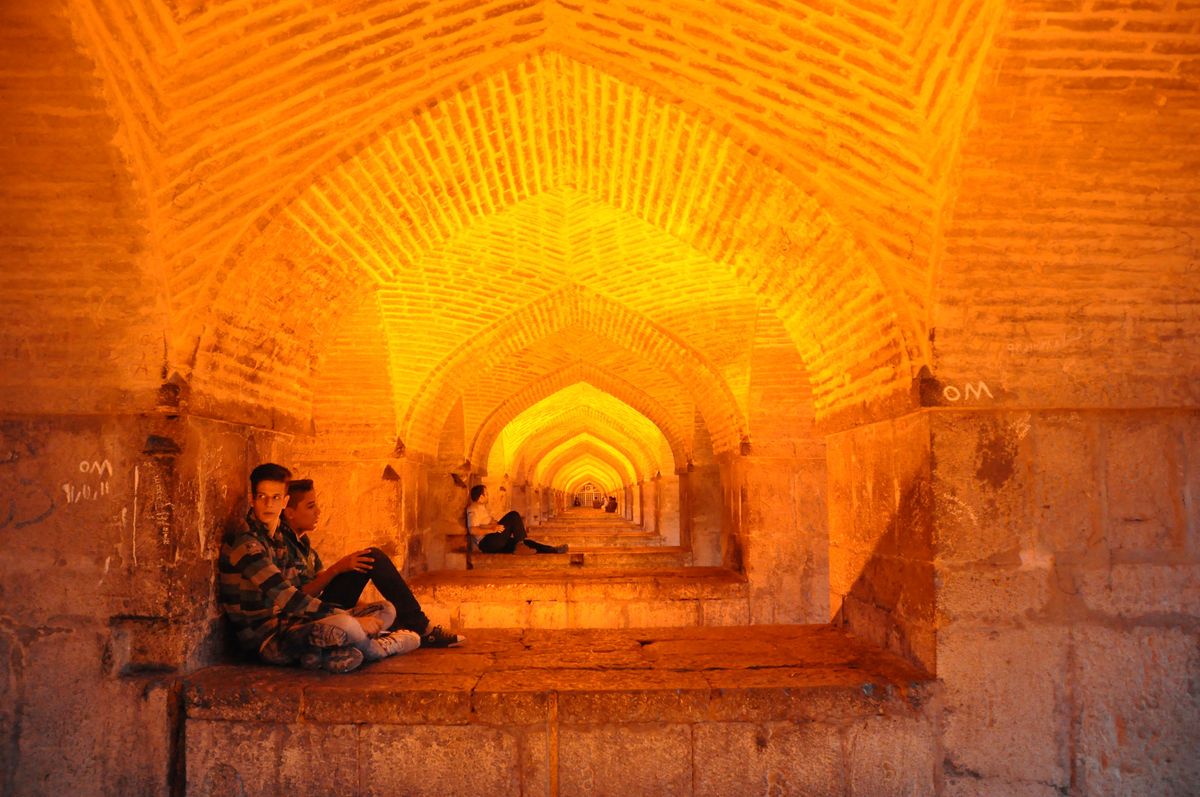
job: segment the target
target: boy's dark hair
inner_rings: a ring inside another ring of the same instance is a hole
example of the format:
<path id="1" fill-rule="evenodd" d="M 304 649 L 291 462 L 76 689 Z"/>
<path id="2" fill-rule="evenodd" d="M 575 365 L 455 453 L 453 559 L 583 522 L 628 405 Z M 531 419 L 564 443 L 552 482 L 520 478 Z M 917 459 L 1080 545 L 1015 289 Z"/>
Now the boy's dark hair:
<path id="1" fill-rule="evenodd" d="M 303 497 L 314 489 L 314 484 L 312 479 L 298 479 L 287 482 L 288 503 L 288 507 L 295 508 Z"/>
<path id="2" fill-rule="evenodd" d="M 291 477 L 291 472 L 286 467 L 273 463 L 263 463 L 253 469 L 250 475 L 251 496 L 257 493 L 258 485 L 264 481 L 272 481 L 287 482 Z"/>
<path id="3" fill-rule="evenodd" d="M 472 487 L 470 491 L 470 499 L 473 501 L 478 501 L 480 497 L 486 489 L 485 485 L 480 484 Z"/>

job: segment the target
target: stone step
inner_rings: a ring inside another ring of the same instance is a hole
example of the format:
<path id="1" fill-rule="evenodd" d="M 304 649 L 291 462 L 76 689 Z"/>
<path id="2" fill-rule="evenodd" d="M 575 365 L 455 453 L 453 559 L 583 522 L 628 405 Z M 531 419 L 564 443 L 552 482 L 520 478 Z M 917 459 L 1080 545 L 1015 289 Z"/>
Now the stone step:
<path id="1" fill-rule="evenodd" d="M 762 626 L 734 628 L 562 631 L 474 631 L 461 649 L 421 650 L 368 665 L 346 676 L 254 665 L 212 667 L 186 676 L 183 687 L 185 794 L 198 796 L 218 793 L 312 795 L 347 794 L 494 795 L 501 797 L 538 794 L 705 795 L 817 794 L 858 795 L 933 795 L 938 760 L 935 727 L 940 688 L 901 660 L 827 626 Z"/>
<path id="2" fill-rule="evenodd" d="M 740 625 L 749 623 L 749 592 L 743 574 L 716 567 L 626 568 L 585 567 L 449 570 L 424 573 L 408 581 L 426 613 L 436 622 L 459 628 L 602 628 L 710 626 Z M 556 555 L 533 555 L 529 559 L 551 558 Z"/>
<path id="3" fill-rule="evenodd" d="M 491 554 L 472 553 L 472 564 L 475 569 L 509 569 L 514 570 L 578 567 L 611 569 L 672 568 L 686 567 L 690 562 L 690 552 L 678 547 L 667 548 L 660 546 L 617 548 L 613 547 L 593 548 L 572 546 L 567 554 L 539 554 L 535 553 Z"/>
<path id="4" fill-rule="evenodd" d="M 647 532 L 596 533 L 560 531 L 545 531 L 541 528 L 529 531 L 529 537 L 540 542 L 553 545 L 567 544 L 572 548 L 607 549 L 618 549 L 661 546 L 664 540 L 661 536 Z M 446 535 L 446 552 L 465 553 L 465 534 L 456 532 Z"/>

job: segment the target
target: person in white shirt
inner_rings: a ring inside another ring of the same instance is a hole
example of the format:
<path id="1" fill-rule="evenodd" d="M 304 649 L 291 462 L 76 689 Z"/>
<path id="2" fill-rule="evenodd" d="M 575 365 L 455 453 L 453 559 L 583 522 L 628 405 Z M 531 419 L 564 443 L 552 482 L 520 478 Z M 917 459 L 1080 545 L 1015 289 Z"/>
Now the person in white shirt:
<path id="1" fill-rule="evenodd" d="M 484 553 L 513 553 L 520 542 L 539 553 L 565 553 L 569 550 L 566 544 L 552 546 L 528 539 L 523 520 L 515 510 L 507 513 L 497 521 L 493 517 L 487 505 L 488 497 L 486 485 L 475 485 L 470 492 L 471 501 L 466 512 L 466 520 L 469 534 L 474 538 L 480 551 Z"/>

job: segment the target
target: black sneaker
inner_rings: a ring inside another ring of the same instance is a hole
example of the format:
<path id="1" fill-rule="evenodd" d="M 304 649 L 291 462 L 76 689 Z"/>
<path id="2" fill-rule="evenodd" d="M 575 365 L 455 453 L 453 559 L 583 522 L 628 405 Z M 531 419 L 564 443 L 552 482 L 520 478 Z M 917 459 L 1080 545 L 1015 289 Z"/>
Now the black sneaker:
<path id="1" fill-rule="evenodd" d="M 562 544 L 554 547 L 554 553 L 561 554 L 567 553 L 569 548 L 568 544 Z"/>
<path id="2" fill-rule="evenodd" d="M 440 625 L 433 627 L 430 631 L 421 637 L 421 647 L 430 648 L 446 648 L 459 646 L 465 641 L 465 637 L 459 635 L 446 632 Z"/>

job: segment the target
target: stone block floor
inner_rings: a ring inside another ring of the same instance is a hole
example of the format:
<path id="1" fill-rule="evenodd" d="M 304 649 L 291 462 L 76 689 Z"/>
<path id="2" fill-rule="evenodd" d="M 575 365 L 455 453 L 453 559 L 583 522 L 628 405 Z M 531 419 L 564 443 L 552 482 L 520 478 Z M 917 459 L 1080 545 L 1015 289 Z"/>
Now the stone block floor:
<path id="1" fill-rule="evenodd" d="M 475 630 L 461 649 L 415 651 L 341 676 L 253 665 L 211 667 L 188 676 L 184 688 L 186 782 L 188 795 L 236 794 L 577 795 L 642 795 L 828 794 L 843 797 L 877 794 L 927 794 L 933 791 L 937 689 L 929 678 L 892 654 L 875 650 L 830 626 L 760 626 L 718 628 Z"/>

